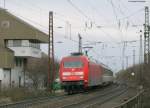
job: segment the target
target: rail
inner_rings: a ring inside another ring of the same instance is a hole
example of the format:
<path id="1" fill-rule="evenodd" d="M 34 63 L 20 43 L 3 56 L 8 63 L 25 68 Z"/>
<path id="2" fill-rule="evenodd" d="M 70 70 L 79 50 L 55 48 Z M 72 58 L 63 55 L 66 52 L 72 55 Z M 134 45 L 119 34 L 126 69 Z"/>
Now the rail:
<path id="1" fill-rule="evenodd" d="M 135 96 L 121 104 L 117 106 L 113 107 L 114 108 L 143 108 L 142 102 L 142 98 L 143 96 L 144 90 L 141 91 Z"/>

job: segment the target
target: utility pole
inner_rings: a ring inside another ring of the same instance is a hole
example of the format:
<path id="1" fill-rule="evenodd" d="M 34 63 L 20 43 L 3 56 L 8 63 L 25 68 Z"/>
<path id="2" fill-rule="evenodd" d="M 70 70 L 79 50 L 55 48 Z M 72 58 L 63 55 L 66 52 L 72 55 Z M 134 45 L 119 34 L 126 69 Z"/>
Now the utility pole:
<path id="1" fill-rule="evenodd" d="M 146 5 L 145 10 L 145 18 L 144 31 L 144 62 L 145 64 L 149 64 L 150 59 L 149 54 L 150 48 L 149 44 L 150 46 L 149 41 L 150 41 L 149 36 L 149 9 Z"/>
<path id="2" fill-rule="evenodd" d="M 4 0 L 4 10 L 6 7 L 6 1 Z"/>
<path id="3" fill-rule="evenodd" d="M 126 59 L 125 55 L 126 45 L 127 47 L 128 43 L 133 43 L 137 41 L 135 40 L 131 41 L 123 41 L 123 45 L 122 54 L 122 70 L 126 69 L 125 68 L 125 57 Z"/>
<path id="4" fill-rule="evenodd" d="M 79 40 L 79 53 L 82 53 L 82 38 L 80 34 L 78 34 Z"/>
<path id="5" fill-rule="evenodd" d="M 53 13 L 51 10 L 49 13 L 49 44 L 48 48 L 49 46 L 48 54 L 49 58 L 48 63 L 48 87 L 50 91 L 51 93 L 52 91 L 53 81 L 55 77 L 55 70 L 54 55 L 54 45 L 53 30 Z"/>
<path id="6" fill-rule="evenodd" d="M 69 24 L 69 36 L 71 40 L 71 24 Z"/>
<path id="7" fill-rule="evenodd" d="M 71 28 L 71 23 L 70 25 L 69 21 L 66 21 L 65 28 L 65 35 L 66 39 L 67 37 L 71 40 L 72 39 Z"/>
<path id="8" fill-rule="evenodd" d="M 133 68 L 135 65 L 135 50 L 133 50 Z"/>
<path id="9" fill-rule="evenodd" d="M 128 67 L 128 58 L 130 57 L 126 56 L 126 70 Z"/>
<path id="10" fill-rule="evenodd" d="M 139 59 L 140 69 L 138 77 L 139 76 L 138 80 L 139 78 L 139 84 L 142 85 L 142 77 L 143 67 L 143 63 L 142 65 L 143 61 L 143 47 L 142 43 L 143 45 L 142 40 L 142 30 L 140 30 L 140 46 Z"/>
<path id="11" fill-rule="evenodd" d="M 142 35 L 142 30 L 140 30 L 140 43 L 139 56 L 139 64 L 142 64 L 143 60 L 143 48 Z"/>
<path id="12" fill-rule="evenodd" d="M 124 61 L 125 55 L 125 51 L 126 41 L 123 41 L 123 45 L 122 56 L 122 69 L 123 71 L 125 66 L 123 65 L 125 65 Z"/>
<path id="13" fill-rule="evenodd" d="M 82 48 L 87 49 L 85 51 L 85 55 L 88 56 L 88 51 L 89 53 L 90 49 L 94 48 L 91 46 L 86 46 Z"/>
<path id="14" fill-rule="evenodd" d="M 133 72 L 135 75 L 135 79 L 137 79 L 137 72 L 135 70 L 135 48 L 133 51 Z"/>

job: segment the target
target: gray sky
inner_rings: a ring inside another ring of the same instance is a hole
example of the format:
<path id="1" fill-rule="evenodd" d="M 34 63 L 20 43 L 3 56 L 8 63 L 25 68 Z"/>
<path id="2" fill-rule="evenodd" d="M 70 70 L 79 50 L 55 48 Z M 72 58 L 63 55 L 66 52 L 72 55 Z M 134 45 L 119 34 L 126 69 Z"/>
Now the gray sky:
<path id="1" fill-rule="evenodd" d="M 96 42 L 103 42 L 100 44 L 92 44 L 93 49 L 89 50 L 89 56 L 103 63 L 108 65 L 110 67 L 115 71 L 121 69 L 122 59 L 121 60 L 122 52 L 122 45 L 123 47 L 122 41 L 126 41 L 139 40 L 139 33 L 140 29 L 143 30 L 144 18 L 144 6 L 150 6 L 149 0 L 145 3 L 132 3 L 127 0 L 5 0 L 5 8 L 9 11 L 16 15 L 45 32 L 48 33 L 48 15 L 49 11 L 54 11 L 54 27 L 55 49 L 55 54 L 56 58 L 60 59 L 64 56 L 69 55 L 70 52 L 78 51 L 78 38 L 77 34 L 80 33 L 83 38 L 83 44 L 86 44 Z M 139 51 L 138 49 L 139 45 L 139 41 L 132 43 L 128 43 L 124 54 L 129 56 L 129 67 L 133 64 L 132 56 L 134 48 L 136 51 L 136 63 L 138 63 L 138 59 Z M 42 44 L 42 50 L 47 53 L 47 46 Z M 4 0 L 0 0 L 0 6 L 4 8 Z M 59 41 L 64 43 L 56 43 Z M 70 25 L 71 27 L 71 33 L 70 30 Z"/>

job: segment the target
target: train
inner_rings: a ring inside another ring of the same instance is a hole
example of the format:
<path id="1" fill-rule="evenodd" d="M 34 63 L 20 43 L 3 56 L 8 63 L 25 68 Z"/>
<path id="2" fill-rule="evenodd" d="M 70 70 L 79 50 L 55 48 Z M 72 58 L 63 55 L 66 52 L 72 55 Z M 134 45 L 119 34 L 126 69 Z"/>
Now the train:
<path id="1" fill-rule="evenodd" d="M 91 61 L 88 57 L 80 53 L 73 53 L 70 55 L 65 57 L 64 56 L 60 62 L 59 76 L 62 87 L 68 94 L 71 94 L 75 92 L 83 90 L 83 91 L 88 89 L 89 88 L 98 86 L 103 85 L 107 85 L 113 83 L 113 72 L 105 66 L 101 64 Z"/>

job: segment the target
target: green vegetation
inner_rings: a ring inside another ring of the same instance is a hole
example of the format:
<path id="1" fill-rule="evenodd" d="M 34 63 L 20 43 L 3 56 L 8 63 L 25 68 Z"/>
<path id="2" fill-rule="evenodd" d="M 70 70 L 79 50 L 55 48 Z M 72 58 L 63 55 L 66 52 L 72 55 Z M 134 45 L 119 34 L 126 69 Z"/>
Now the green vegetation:
<path id="1" fill-rule="evenodd" d="M 61 88 L 61 84 L 58 82 L 54 82 L 53 85 L 53 90 L 60 90 Z"/>

